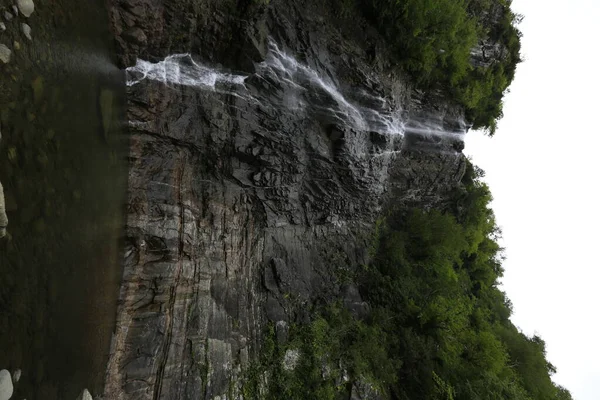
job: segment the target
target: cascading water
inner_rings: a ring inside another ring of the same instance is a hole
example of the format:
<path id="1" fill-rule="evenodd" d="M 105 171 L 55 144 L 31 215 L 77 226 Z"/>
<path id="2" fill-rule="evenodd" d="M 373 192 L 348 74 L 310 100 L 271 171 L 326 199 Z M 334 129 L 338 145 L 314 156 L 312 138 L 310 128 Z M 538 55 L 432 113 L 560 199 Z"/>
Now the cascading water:
<path id="1" fill-rule="evenodd" d="M 202 65 L 195 62 L 190 54 L 177 54 L 166 57 L 164 60 L 157 63 L 153 63 L 142 60 L 138 60 L 135 66 L 128 68 L 127 86 L 133 86 L 145 79 L 160 81 L 168 85 L 180 85 L 197 87 L 205 89 L 215 89 L 221 84 L 243 85 L 246 76 L 223 73 Z"/>
<path id="2" fill-rule="evenodd" d="M 212 68 L 196 62 L 190 54 L 177 54 L 166 57 L 163 61 L 153 63 L 138 59 L 136 65 L 127 69 L 127 86 L 133 86 L 146 79 L 163 82 L 167 86 L 183 85 L 237 96 L 266 108 L 271 107 L 284 108 L 291 112 L 317 118 L 326 123 L 343 126 L 356 131 L 374 132 L 385 135 L 397 135 L 414 134 L 422 137 L 437 138 L 445 137 L 461 141 L 465 132 L 464 123 L 458 123 L 464 128 L 454 131 L 445 130 L 441 121 L 433 119 L 411 119 L 404 122 L 401 118 L 401 109 L 392 105 L 389 100 L 362 90 L 358 93 L 353 93 L 354 101 L 350 101 L 332 81 L 321 76 L 318 72 L 282 51 L 276 43 L 271 40 L 265 61 L 256 65 L 256 73 L 248 75 L 231 73 L 218 68 Z M 400 152 L 394 150 L 385 152 L 394 155 Z M 136 121 L 130 121 L 130 125 L 135 126 Z"/>

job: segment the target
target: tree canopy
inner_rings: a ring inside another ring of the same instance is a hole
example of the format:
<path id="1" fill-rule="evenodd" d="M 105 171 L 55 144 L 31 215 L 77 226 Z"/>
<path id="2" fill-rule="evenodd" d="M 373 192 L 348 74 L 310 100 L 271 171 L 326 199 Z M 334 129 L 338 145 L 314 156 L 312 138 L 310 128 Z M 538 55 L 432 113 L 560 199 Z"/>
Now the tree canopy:
<path id="1" fill-rule="evenodd" d="M 358 319 L 338 303 L 315 307 L 312 323 L 291 327 L 289 343 L 281 344 L 273 340 L 273 332 L 268 335 L 259 370 L 268 374 L 268 390 L 259 398 L 272 399 L 343 399 L 355 385 L 366 385 L 385 398 L 408 400 L 502 400 L 526 400 L 571 399 L 570 393 L 550 380 L 556 369 L 546 358 L 545 342 L 538 336 L 529 337 L 517 329 L 509 320 L 512 310 L 511 302 L 498 287 L 502 272 L 502 249 L 498 243 L 500 235 L 490 204 L 492 198 L 489 189 L 481 179 L 483 172 L 469 163 L 461 189 L 454 194 L 454 206 L 446 210 L 402 209 L 392 210 L 380 222 L 373 238 L 372 259 L 353 279 L 371 308 L 369 314 Z M 287 371 L 280 368 L 285 353 L 292 348 L 300 352 L 300 361 L 295 369 Z M 255 379 L 253 389 L 255 394 L 258 386 Z"/>
<path id="2" fill-rule="evenodd" d="M 366 17 L 386 39 L 400 68 L 409 73 L 418 86 L 426 89 L 439 88 L 452 100 L 456 101 L 465 108 L 467 118 L 474 128 L 486 128 L 491 135 L 495 132 L 498 119 L 502 117 L 502 98 L 514 77 L 516 66 L 520 61 L 520 32 L 516 26 L 523 18 L 511 11 L 510 0 L 334 0 L 343 8 L 345 16 L 358 13 Z"/>

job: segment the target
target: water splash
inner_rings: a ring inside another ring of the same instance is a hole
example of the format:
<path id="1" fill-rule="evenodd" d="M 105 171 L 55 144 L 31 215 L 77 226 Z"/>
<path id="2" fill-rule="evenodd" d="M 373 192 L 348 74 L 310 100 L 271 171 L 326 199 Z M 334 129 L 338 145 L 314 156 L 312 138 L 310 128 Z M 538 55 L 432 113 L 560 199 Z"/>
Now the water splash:
<path id="1" fill-rule="evenodd" d="M 405 134 L 416 134 L 421 135 L 427 137 L 443 137 L 457 139 L 462 139 L 466 133 L 463 131 L 451 131 L 443 129 L 442 125 L 434 126 L 420 126 L 411 122 L 409 122 L 405 127 Z"/>
<path id="2" fill-rule="evenodd" d="M 441 139 L 446 138 L 452 140 L 462 140 L 467 131 L 467 127 L 463 119 L 459 119 L 453 122 L 454 127 L 451 129 L 446 128 L 444 122 L 441 118 L 441 115 L 422 113 L 420 116 L 411 118 L 404 126 L 406 134 L 411 135 L 409 134 L 417 135 L 428 138 L 437 138 Z"/>

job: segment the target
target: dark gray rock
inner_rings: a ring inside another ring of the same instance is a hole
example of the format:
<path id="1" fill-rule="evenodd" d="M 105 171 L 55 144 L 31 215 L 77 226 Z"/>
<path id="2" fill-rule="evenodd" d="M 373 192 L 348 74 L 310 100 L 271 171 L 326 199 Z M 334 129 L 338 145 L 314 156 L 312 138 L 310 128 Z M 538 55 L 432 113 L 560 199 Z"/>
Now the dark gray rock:
<path id="1" fill-rule="evenodd" d="M 381 38 L 365 29 L 356 37 L 345 37 L 335 25 L 336 15 L 323 1 L 275 2 L 264 8 L 249 2 L 245 8 L 232 1 L 126 0 L 113 3 L 111 14 L 122 65 L 133 66 L 137 57 L 157 63 L 172 53 L 192 53 L 194 62 L 216 67 L 211 71 L 222 75 L 211 84 L 188 84 L 140 78 L 129 88 L 130 154 L 125 263 L 118 316 L 107 373 L 104 397 L 108 399 L 197 399 L 238 398 L 244 367 L 256 359 L 267 323 L 274 322 L 278 341 L 285 342 L 290 324 L 309 322 L 313 307 L 341 299 L 355 314 L 369 313 L 356 288 L 343 283 L 341 277 L 368 262 L 368 250 L 374 221 L 387 204 L 442 206 L 464 172 L 465 159 L 453 146 L 455 136 L 382 133 L 381 127 L 363 129 L 352 121 L 352 107 L 378 107 L 382 100 L 405 121 L 434 122 L 445 131 L 459 130 L 460 110 L 413 90 L 403 78 L 387 72 L 383 55 L 374 62 L 371 47 L 382 48 Z M 276 51 L 268 37 L 276 44 L 282 62 L 296 63 L 296 84 L 305 87 L 299 91 L 261 63 Z M 240 85 L 227 81 L 225 73 L 248 77 Z M 190 57 L 182 65 L 193 64 Z"/>
<path id="2" fill-rule="evenodd" d="M 124 40 L 125 39 L 130 42 L 140 45 L 145 45 L 147 41 L 147 37 L 143 30 L 141 28 L 137 27 L 133 27 L 128 29 L 123 33 Z"/>

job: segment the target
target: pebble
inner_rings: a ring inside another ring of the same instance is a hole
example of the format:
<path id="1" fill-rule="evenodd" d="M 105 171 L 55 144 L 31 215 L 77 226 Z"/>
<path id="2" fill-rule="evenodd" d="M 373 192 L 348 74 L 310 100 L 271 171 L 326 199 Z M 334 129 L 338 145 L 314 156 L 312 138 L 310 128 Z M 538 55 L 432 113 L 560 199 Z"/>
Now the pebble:
<path id="1" fill-rule="evenodd" d="M 31 41 L 32 39 L 31 32 L 31 28 L 28 24 L 24 23 L 22 23 L 21 26 L 23 32 L 26 38 Z"/>
<path id="2" fill-rule="evenodd" d="M 18 51 L 18 49 L 19 51 L 21 47 L 19 42 L 15 41 L 13 43 L 14 49 Z"/>
<path id="3" fill-rule="evenodd" d="M 34 4 L 33 0 L 18 0 L 17 4 L 18 8 L 25 17 L 29 18 L 34 11 Z"/>
<path id="4" fill-rule="evenodd" d="M 0 31 L 5 31 L 6 29 L 6 25 L 2 22 L 0 22 Z"/>
<path id="5" fill-rule="evenodd" d="M 2 44 L 0 44 L 0 61 L 1 61 L 6 64 L 7 63 L 10 61 L 11 55 L 11 51 L 6 45 Z"/>
<path id="6" fill-rule="evenodd" d="M 7 21 L 11 21 L 13 17 L 13 16 L 10 12 L 6 11 L 4 13 L 4 17 Z"/>
<path id="7" fill-rule="evenodd" d="M 0 400 L 9 400 L 13 393 L 13 385 L 11 377 L 10 372 L 4 369 L 0 371 Z"/>

